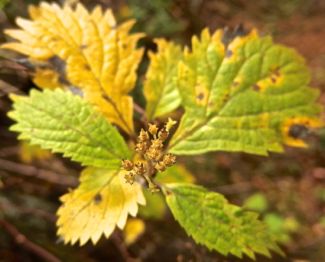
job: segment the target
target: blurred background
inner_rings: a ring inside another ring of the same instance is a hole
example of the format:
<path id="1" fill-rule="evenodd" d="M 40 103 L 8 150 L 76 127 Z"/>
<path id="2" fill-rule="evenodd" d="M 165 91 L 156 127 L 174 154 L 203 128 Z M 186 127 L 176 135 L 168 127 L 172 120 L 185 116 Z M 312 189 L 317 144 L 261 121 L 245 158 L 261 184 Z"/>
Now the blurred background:
<path id="1" fill-rule="evenodd" d="M 196 261 L 240 261 L 232 257 L 225 258 L 194 243 L 174 220 L 160 196 L 151 197 L 147 208 L 141 210 L 139 219 L 131 221 L 123 232 L 117 230 L 109 240 L 104 238 L 95 246 L 88 244 L 82 247 L 74 246 L 66 246 L 56 237 L 55 212 L 60 204 L 59 199 L 68 189 L 77 186 L 80 166 L 61 157 L 17 141 L 15 133 L 9 132 L 8 127 L 13 123 L 5 116 L 12 106 L 7 93 L 27 93 L 33 85 L 27 72 L 20 66 L 4 58 L 1 50 L 0 58 L 0 261 Z M 272 259 L 258 257 L 256 261 L 325 261 L 325 129 L 308 136 L 309 149 L 287 149 L 285 154 L 272 154 L 267 158 L 238 153 L 212 153 L 179 160 L 193 174 L 198 183 L 225 195 L 231 202 L 259 212 L 271 231 L 276 235 L 287 255 L 284 259 L 275 255 Z M 143 31 L 148 35 L 140 43 L 147 51 L 156 49 L 152 39 L 162 37 L 188 45 L 192 34 L 198 34 L 205 26 L 212 30 L 225 27 L 233 28 L 240 24 L 249 29 L 256 27 L 263 34 L 272 34 L 276 42 L 285 44 L 296 49 L 305 57 L 312 74 L 312 85 L 321 90 L 320 103 L 325 103 L 325 0 L 262 0 L 258 1 L 234 0 L 84 0 L 86 1 L 56 1 L 60 3 L 67 2 L 73 4 L 81 2 L 90 10 L 97 4 L 113 10 L 119 22 L 134 17 L 137 21 L 134 31 Z M 13 27 L 16 16 L 28 17 L 27 8 L 28 4 L 38 4 L 38 0 L 1 0 L 0 5 L 0 34 L 1 42 L 7 41 L 2 32 L 4 28 Z M 144 106 L 140 83 L 134 93 L 135 99 Z M 143 75 L 148 63 L 145 55 L 139 70 L 139 80 Z"/>

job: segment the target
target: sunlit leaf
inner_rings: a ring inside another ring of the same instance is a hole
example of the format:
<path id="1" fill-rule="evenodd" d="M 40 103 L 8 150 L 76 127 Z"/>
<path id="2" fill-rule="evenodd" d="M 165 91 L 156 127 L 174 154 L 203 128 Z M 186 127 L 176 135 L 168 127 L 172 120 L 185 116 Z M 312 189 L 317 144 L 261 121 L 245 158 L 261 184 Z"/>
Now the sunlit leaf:
<path id="1" fill-rule="evenodd" d="M 32 90 L 29 97 L 19 96 L 12 96 L 14 102 L 13 109 L 8 115 L 17 122 L 11 128 L 12 131 L 20 132 L 19 139 L 28 140 L 34 145 L 38 145 L 45 149 L 51 149 L 53 152 L 62 153 L 67 157 L 86 165 L 106 168 L 119 167 L 122 159 L 128 158 L 130 153 L 127 146 L 122 137 L 118 132 L 115 127 L 110 124 L 105 117 L 92 106 L 80 97 L 72 94 L 71 92 L 60 89 L 52 90 L 47 89 L 42 92 L 36 90 Z"/>
<path id="2" fill-rule="evenodd" d="M 82 89 L 86 98 L 101 109 L 111 122 L 117 124 L 130 134 L 133 130 L 133 100 L 128 94 L 133 88 L 135 84 L 137 67 L 141 59 L 143 50 L 135 47 L 142 34 L 128 34 L 135 21 L 126 22 L 118 26 L 110 9 L 105 12 L 98 6 L 90 13 L 79 3 L 74 11 L 67 5 L 62 8 L 55 4 L 50 4 L 42 2 L 39 7 L 30 6 L 29 11 L 32 20 L 19 18 L 15 20 L 22 30 L 11 29 L 4 32 L 19 42 L 4 43 L 1 47 L 16 51 L 29 57 L 30 61 L 36 68 L 34 78 L 34 82 L 41 87 L 50 88 L 56 87 L 71 86 Z"/>
<path id="3" fill-rule="evenodd" d="M 78 188 L 61 197 L 62 205 L 57 212 L 58 218 L 57 224 L 58 228 L 58 235 L 63 238 L 64 242 L 73 244 L 80 240 L 80 245 L 84 245 L 89 239 L 95 244 L 103 234 L 108 238 L 112 233 L 116 227 L 123 229 L 126 223 L 128 215 L 136 216 L 138 209 L 138 204 L 145 204 L 145 200 L 142 192 L 141 187 L 137 182 L 132 185 L 125 182 L 124 175 L 122 171 L 87 168 L 83 172 L 80 178 L 80 184 Z"/>
<path id="4" fill-rule="evenodd" d="M 147 102 L 146 108 L 147 116 L 149 120 L 166 114 L 172 111 L 178 107 L 180 103 L 180 97 L 178 92 L 176 79 L 177 73 L 177 66 L 181 58 L 181 51 L 180 47 L 172 43 L 162 39 L 158 39 L 156 42 L 158 49 L 157 53 L 149 53 L 150 63 L 146 76 L 146 80 L 144 84 L 144 92 Z"/>
<path id="5" fill-rule="evenodd" d="M 240 258 L 245 254 L 255 260 L 255 252 L 266 256 L 270 256 L 270 251 L 282 253 L 268 232 L 266 225 L 257 219 L 258 215 L 253 212 L 243 210 L 239 207 L 231 204 L 221 195 L 217 193 L 208 191 L 202 187 L 194 185 L 178 183 L 180 184 L 167 184 L 165 192 L 167 203 L 176 219 L 190 236 L 192 236 L 196 242 L 205 245 L 211 250 L 215 250 L 225 255 L 232 254 Z"/>
<path id="6" fill-rule="evenodd" d="M 182 119 L 179 127 L 170 144 L 170 152 L 177 154 L 197 154 L 215 150 L 236 151 L 265 155 L 270 151 L 281 152 L 284 144 L 295 146 L 306 146 L 301 141 L 299 134 L 292 132 L 298 125 L 307 129 L 321 126 L 319 118 L 320 106 L 314 103 L 318 96 L 318 90 L 308 87 L 310 77 L 303 58 L 293 50 L 273 43 L 271 37 L 259 37 L 255 30 L 245 36 L 239 36 L 226 46 L 223 42 L 223 30 L 218 30 L 211 36 L 208 30 L 203 30 L 200 40 L 195 36 L 192 41 L 192 50 L 186 49 L 183 59 L 178 68 L 178 87 L 186 112 Z"/>

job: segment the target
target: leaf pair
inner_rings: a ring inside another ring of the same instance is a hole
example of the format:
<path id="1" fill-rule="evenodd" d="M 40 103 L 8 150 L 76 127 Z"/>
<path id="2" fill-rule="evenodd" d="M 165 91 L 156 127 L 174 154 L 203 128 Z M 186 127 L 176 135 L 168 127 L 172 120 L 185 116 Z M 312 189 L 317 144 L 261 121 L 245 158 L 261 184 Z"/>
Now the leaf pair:
<path id="1" fill-rule="evenodd" d="M 63 238 L 65 243 L 71 242 L 73 244 L 79 240 L 81 245 L 85 244 L 90 238 L 95 244 L 103 233 L 108 237 L 113 231 L 116 225 L 120 228 L 124 227 L 128 214 L 135 216 L 138 210 L 138 204 L 146 204 L 140 184 L 136 183 L 132 186 L 124 182 L 124 174 L 120 170 L 121 160 L 130 157 L 130 151 L 117 129 L 107 122 L 106 118 L 91 105 L 80 97 L 59 89 L 52 91 L 47 89 L 42 92 L 32 90 L 29 97 L 13 96 L 14 104 L 14 110 L 10 112 L 9 116 L 18 122 L 10 129 L 21 133 L 19 139 L 28 139 L 33 144 L 41 145 L 43 148 L 50 149 L 54 152 L 62 153 L 67 157 L 93 168 L 87 168 L 82 172 L 78 188 L 60 198 L 63 203 L 58 212 L 58 234 Z"/>

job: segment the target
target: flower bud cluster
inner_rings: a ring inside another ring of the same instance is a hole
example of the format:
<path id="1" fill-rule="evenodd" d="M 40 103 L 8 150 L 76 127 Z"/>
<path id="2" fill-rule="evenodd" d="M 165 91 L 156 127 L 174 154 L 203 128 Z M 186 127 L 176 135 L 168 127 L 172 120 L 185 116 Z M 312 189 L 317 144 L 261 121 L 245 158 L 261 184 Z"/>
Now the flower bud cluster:
<path id="1" fill-rule="evenodd" d="M 123 160 L 122 163 L 122 168 L 127 171 L 129 171 L 129 172 L 125 174 L 124 179 L 125 177 L 126 182 L 132 185 L 134 183 L 136 175 L 141 176 L 146 172 L 146 169 L 144 163 L 140 162 L 138 162 L 134 164 L 129 160 Z"/>
<path id="2" fill-rule="evenodd" d="M 149 124 L 147 132 L 142 128 L 138 137 L 137 143 L 135 147 L 136 152 L 140 155 L 141 160 L 134 162 L 127 160 L 123 160 L 122 164 L 122 168 L 129 172 L 125 175 L 125 179 L 127 183 L 133 184 L 135 180 L 136 176 L 141 176 L 145 178 L 148 182 L 149 186 L 153 184 L 152 179 L 154 175 L 158 172 L 162 172 L 168 168 L 176 163 L 176 157 L 172 154 L 164 152 L 164 143 L 168 138 L 170 134 L 170 129 L 176 122 L 170 119 L 163 127 L 159 129 L 155 124 Z"/>

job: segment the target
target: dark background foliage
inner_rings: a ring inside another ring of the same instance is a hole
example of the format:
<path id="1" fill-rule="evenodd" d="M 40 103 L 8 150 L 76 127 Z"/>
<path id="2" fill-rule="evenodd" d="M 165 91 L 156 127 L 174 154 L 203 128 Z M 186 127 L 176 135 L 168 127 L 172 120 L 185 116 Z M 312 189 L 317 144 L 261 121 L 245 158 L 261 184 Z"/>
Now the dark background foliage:
<path id="1" fill-rule="evenodd" d="M 194 243 L 179 226 L 168 211 L 161 219 L 145 219 L 146 231 L 133 245 L 127 247 L 123 241 L 121 232 L 116 231 L 109 240 L 103 239 L 95 246 L 88 244 L 83 247 L 63 245 L 55 234 L 55 212 L 59 205 L 59 197 L 76 184 L 80 167 L 57 155 L 49 157 L 43 155 L 39 158 L 28 159 L 31 153 L 16 140 L 16 134 L 8 131 L 11 121 L 5 116 L 11 106 L 7 93 L 26 93 L 33 86 L 26 71 L 10 60 L 0 58 L 0 237 L 0 261 L 60 261 L 179 261 L 238 261 L 232 257 L 225 258 Z M 226 153 L 220 152 L 179 159 L 196 176 L 199 183 L 212 190 L 225 194 L 230 201 L 259 211 L 273 232 L 282 240 L 282 247 L 287 254 L 286 258 L 274 256 L 271 260 L 258 256 L 257 261 L 324 261 L 325 253 L 325 130 L 308 135 L 309 149 L 287 149 L 285 155 L 272 154 L 267 158 L 238 153 Z M 242 23 L 247 28 L 257 27 L 262 34 L 272 34 L 277 42 L 296 48 L 305 57 L 312 74 L 312 85 L 321 89 L 320 103 L 325 103 L 325 0 L 263 0 L 257 1 L 235 0 L 118 0 L 81 1 L 89 9 L 98 4 L 106 8 L 112 8 L 119 21 L 131 18 L 138 19 L 134 30 L 147 32 L 147 37 L 140 42 L 147 50 L 156 48 L 151 40 L 155 37 L 164 37 L 188 45 L 192 35 L 197 34 L 205 27 L 212 29 L 227 27 L 233 28 Z M 38 4 L 37 0 L 0 1 L 4 8 L 0 13 L 0 29 L 13 27 L 15 16 L 27 17 L 27 4 Z M 135 99 L 144 105 L 140 83 L 134 93 Z M 148 63 L 145 57 L 139 71 L 140 79 Z M 1 42 L 6 41 L 5 36 L 0 32 Z"/>

